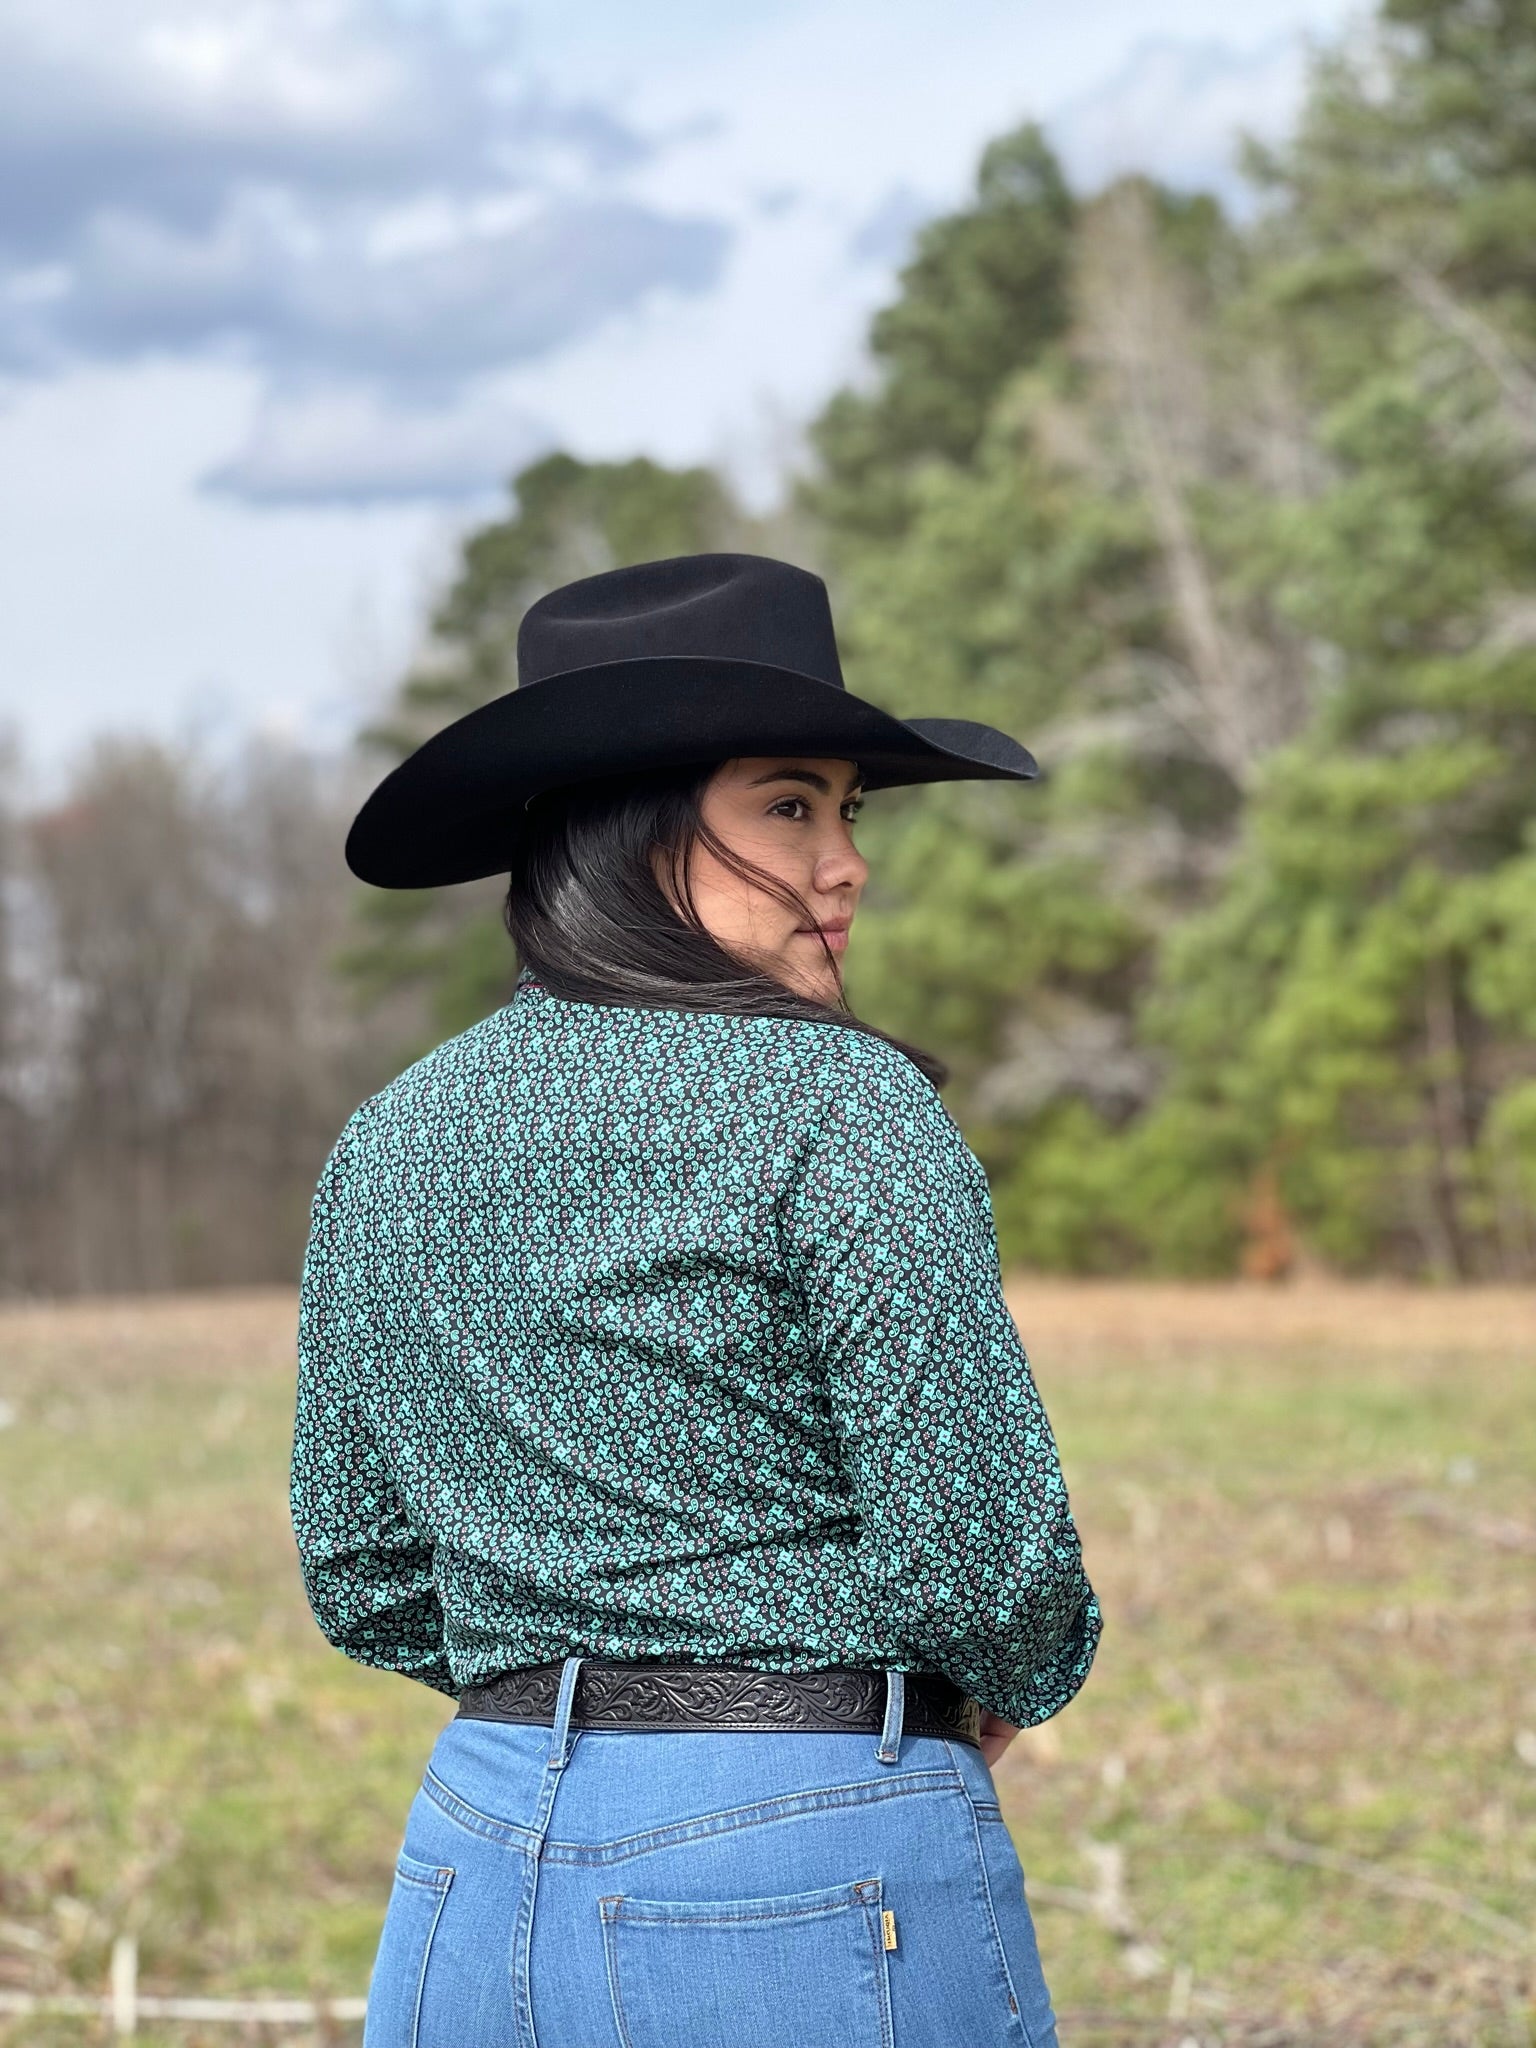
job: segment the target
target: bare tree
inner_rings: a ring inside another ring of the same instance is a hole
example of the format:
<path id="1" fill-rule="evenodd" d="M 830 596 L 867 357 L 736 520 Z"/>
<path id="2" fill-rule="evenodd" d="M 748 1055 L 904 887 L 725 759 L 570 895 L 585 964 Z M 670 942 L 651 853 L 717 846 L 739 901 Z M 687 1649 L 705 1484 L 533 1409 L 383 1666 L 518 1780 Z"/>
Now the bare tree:
<path id="1" fill-rule="evenodd" d="M 0 831 L 0 864 L 11 858 L 9 904 L 25 910 L 26 944 L 14 916 L 3 947 L 0 1032 L 6 1082 L 0 1101 L 28 1165 L 25 1203 L 14 1173 L 0 1182 L 0 1275 L 10 1291 L 73 1293 L 294 1278 L 302 1249 L 310 1195 L 324 1156 L 351 1108 L 393 1071 L 414 1026 L 399 1000 L 357 1014 L 337 965 L 357 888 L 340 853 L 355 798 L 354 770 L 252 737 L 226 765 L 147 740 L 100 740 L 79 762 L 63 800 Z M 14 1022 L 28 1007 L 47 1024 L 25 1088 L 25 1034 Z"/>
<path id="2" fill-rule="evenodd" d="M 1239 792 L 1246 791 L 1263 756 L 1299 730 L 1308 709 L 1305 665 L 1283 635 L 1250 630 L 1239 607 L 1224 597 L 1220 573 L 1202 533 L 1194 502 L 1201 486 L 1232 477 L 1241 459 L 1238 435 L 1221 415 L 1209 365 L 1210 322 L 1194 302 L 1190 279 L 1163 249 L 1146 182 L 1129 178 L 1109 188 L 1085 213 L 1080 232 L 1077 278 L 1078 354 L 1094 371 L 1129 485 L 1147 505 L 1164 569 L 1178 658 L 1147 651 L 1135 662 L 1143 715 L 1221 769 Z"/>

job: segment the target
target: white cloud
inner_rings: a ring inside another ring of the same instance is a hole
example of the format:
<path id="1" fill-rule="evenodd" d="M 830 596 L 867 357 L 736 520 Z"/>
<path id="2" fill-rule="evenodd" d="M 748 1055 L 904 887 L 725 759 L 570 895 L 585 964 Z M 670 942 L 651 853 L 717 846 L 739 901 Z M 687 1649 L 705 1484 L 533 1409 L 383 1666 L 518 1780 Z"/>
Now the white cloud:
<path id="1" fill-rule="evenodd" d="M 467 27 L 437 8 L 401 9 L 364 0 L 151 0 L 130 9 L 96 0 L 45 9 L 34 0 L 0 0 L 0 364 L 14 376 L 56 376 L 82 364 L 202 356 L 250 365 L 280 391 L 298 379 L 335 388 L 353 381 L 360 406 L 393 389 L 404 433 L 420 436 L 429 409 L 446 448 L 470 382 L 578 341 L 661 290 L 699 294 L 716 283 L 733 231 L 707 205 L 670 209 L 626 193 L 625 180 L 655 147 L 615 113 L 576 94 L 557 96 L 531 79 L 504 19 L 492 11 Z M 222 481 L 261 476 L 270 496 L 291 462 L 274 454 L 226 464 Z M 353 464 L 337 480 L 338 495 L 352 495 L 364 470 Z M 314 463 L 304 467 L 309 494 L 324 487 Z M 433 469 L 404 463 L 402 479 Z"/>
<path id="2" fill-rule="evenodd" d="M 1286 33 L 1246 52 L 1210 39 L 1192 43 L 1163 38 L 1142 42 L 1121 67 L 1093 89 L 1055 109 L 1047 130 L 1073 185 L 1086 192 L 1126 172 L 1143 171 L 1178 189 L 1216 191 L 1233 211 L 1242 213 L 1252 200 L 1237 171 L 1236 152 L 1240 130 L 1274 141 L 1288 131 L 1301 98 L 1306 49 L 1300 34 Z"/>
<path id="3" fill-rule="evenodd" d="M 490 140 L 490 111 L 469 54 L 430 22 L 412 23 L 358 0 L 215 0 L 196 6 L 161 0 L 128 7 L 105 0 L 0 0 L 0 236 L 13 245 L 41 239 L 53 246 L 86 223 L 104 200 L 158 217 L 207 222 L 241 183 L 300 183 L 311 195 L 409 190 L 430 170 L 458 184 L 471 177 Z"/>
<path id="4" fill-rule="evenodd" d="M 239 193 L 210 233 L 184 232 L 155 220 L 103 208 L 81 238 L 68 290 L 32 306 L 33 349 L 51 344 L 60 358 L 120 360 L 156 350 L 225 348 L 273 371 L 443 383 L 544 354 L 579 338 L 660 286 L 698 292 L 715 281 L 729 232 L 708 217 L 670 218 L 620 200 L 540 203 L 531 219 L 495 230 L 468 220 L 454 237 L 384 255 L 366 249 L 356 220 L 318 217 L 283 194 Z"/>
<path id="5" fill-rule="evenodd" d="M 555 444 L 552 429 L 490 390 L 467 390 L 437 408 L 408 408 L 354 387 L 265 396 L 243 450 L 205 473 L 204 488 L 263 505 L 417 500 L 442 501 L 497 492 L 520 467 Z"/>

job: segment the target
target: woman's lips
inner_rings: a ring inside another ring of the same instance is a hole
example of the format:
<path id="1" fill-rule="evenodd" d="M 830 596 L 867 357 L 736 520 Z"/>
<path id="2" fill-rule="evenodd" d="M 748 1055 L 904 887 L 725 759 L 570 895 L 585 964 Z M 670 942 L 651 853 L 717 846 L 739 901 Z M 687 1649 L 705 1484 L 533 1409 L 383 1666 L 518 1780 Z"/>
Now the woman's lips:
<path id="1" fill-rule="evenodd" d="M 841 953 L 848 944 L 849 932 L 847 927 L 827 927 L 823 928 L 798 928 L 796 935 L 825 940 L 827 946 L 833 953 Z"/>

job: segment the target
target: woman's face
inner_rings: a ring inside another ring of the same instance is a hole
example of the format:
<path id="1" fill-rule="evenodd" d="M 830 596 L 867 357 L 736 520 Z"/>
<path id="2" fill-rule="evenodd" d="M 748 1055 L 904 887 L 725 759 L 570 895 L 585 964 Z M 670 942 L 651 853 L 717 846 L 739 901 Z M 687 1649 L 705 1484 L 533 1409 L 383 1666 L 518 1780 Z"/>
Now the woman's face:
<path id="1" fill-rule="evenodd" d="M 689 873 L 694 904 L 701 919 L 722 947 L 801 992 L 834 1003 L 841 993 L 841 958 L 869 867 L 853 844 L 853 820 L 862 804 L 858 767 L 851 760 L 792 756 L 742 757 L 722 763 L 706 787 L 700 805 L 705 822 L 735 853 L 798 891 L 833 955 L 830 965 L 820 936 L 759 885 L 733 873 L 702 844 L 694 845 Z"/>

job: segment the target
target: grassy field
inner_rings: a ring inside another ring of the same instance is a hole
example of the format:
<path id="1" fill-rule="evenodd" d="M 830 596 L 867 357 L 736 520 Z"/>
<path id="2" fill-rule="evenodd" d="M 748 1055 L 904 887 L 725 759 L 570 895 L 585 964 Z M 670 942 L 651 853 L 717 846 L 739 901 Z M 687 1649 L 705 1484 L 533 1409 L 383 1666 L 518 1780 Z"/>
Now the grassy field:
<path id="1" fill-rule="evenodd" d="M 1028 1876 L 1065 2048 L 1113 2043 L 1532 2048 L 1536 2011 L 1536 1295 L 1070 1286 L 1019 1279 L 1010 1296 L 1057 1431 L 1107 1631 L 1088 1687 L 1057 1720 L 1019 1738 L 996 1775 Z M 405 1809 L 449 1703 L 408 1682 L 354 1667 L 322 1643 L 302 1598 L 286 1515 L 294 1302 L 278 1292 L 0 1311 L 0 1530 L 7 1572 L 0 1622 L 0 1987 L 101 1991 L 113 1935 L 135 1933 L 147 1991 L 363 1991 Z M 105 2039 L 101 2021 L 32 2018 L 0 2026 L 0 2042 L 40 2047 Z M 302 2037 L 185 2025 L 138 2036 L 174 2048 Z"/>

